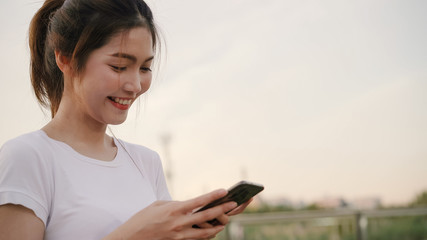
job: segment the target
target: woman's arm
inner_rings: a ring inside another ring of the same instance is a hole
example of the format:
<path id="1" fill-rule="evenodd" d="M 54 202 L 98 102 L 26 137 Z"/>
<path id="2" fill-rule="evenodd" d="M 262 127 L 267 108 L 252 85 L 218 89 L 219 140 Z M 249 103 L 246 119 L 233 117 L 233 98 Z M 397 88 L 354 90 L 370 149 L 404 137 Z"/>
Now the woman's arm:
<path id="1" fill-rule="evenodd" d="M 0 239 L 17 240 L 42 240 L 44 236 L 45 226 L 41 219 L 38 218 L 33 211 L 21 205 L 6 204 L 0 206 Z"/>

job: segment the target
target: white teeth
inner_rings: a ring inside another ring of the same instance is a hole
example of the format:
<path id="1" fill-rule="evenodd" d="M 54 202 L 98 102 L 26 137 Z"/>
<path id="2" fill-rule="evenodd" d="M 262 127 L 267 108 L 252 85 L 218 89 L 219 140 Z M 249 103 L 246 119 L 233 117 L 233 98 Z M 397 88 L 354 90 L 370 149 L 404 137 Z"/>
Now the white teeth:
<path id="1" fill-rule="evenodd" d="M 124 105 L 129 105 L 131 102 L 130 98 L 129 100 L 128 100 L 117 98 L 113 98 L 114 102 Z"/>

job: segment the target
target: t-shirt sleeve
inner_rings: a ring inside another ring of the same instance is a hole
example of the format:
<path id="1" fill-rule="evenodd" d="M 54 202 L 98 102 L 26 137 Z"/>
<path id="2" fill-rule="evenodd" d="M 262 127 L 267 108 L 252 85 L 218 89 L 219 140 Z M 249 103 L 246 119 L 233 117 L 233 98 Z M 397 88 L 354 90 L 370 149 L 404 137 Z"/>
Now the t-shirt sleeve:
<path id="1" fill-rule="evenodd" d="M 37 144 L 33 145 L 24 141 L 14 139 L 4 144 L 0 150 L 0 205 L 7 204 L 12 204 L 21 205 L 32 210 L 44 223 L 46 227 L 53 191 L 53 182 L 50 168 L 42 154 L 43 149 L 38 149 Z"/>

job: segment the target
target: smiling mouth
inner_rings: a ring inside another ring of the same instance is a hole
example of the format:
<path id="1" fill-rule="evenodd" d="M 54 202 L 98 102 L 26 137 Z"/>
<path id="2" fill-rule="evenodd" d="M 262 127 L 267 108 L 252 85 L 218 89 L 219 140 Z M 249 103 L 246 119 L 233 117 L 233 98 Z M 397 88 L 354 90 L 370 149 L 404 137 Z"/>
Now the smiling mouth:
<path id="1" fill-rule="evenodd" d="M 110 96 L 107 98 L 114 102 L 122 105 L 130 105 L 132 101 L 131 99 L 124 99 L 116 97 L 110 97 Z"/>

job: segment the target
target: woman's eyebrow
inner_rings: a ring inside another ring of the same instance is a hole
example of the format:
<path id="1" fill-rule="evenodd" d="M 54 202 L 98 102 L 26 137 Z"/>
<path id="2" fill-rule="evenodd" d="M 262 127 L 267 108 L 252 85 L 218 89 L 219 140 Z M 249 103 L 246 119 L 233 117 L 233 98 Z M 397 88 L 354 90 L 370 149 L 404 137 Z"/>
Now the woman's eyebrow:
<path id="1" fill-rule="evenodd" d="M 112 53 L 114 54 L 109 55 L 113 57 L 124 58 L 131 60 L 132 62 L 136 62 L 136 57 L 132 55 L 125 53 Z"/>
<path id="2" fill-rule="evenodd" d="M 133 55 L 132 55 L 125 53 L 113 53 L 115 54 L 111 54 L 110 56 L 115 57 L 128 59 L 133 62 L 136 62 L 137 60 L 137 58 Z M 144 60 L 146 61 L 143 62 L 147 62 L 153 60 L 154 56 L 151 56 Z"/>
<path id="3" fill-rule="evenodd" d="M 147 58 L 144 62 L 148 62 L 154 59 L 154 56 L 151 56 Z"/>

